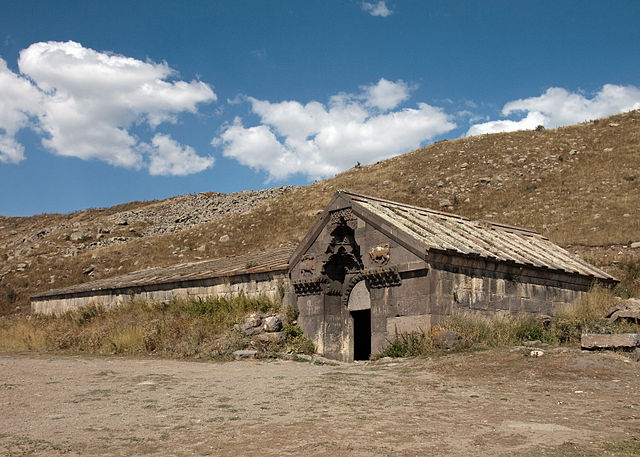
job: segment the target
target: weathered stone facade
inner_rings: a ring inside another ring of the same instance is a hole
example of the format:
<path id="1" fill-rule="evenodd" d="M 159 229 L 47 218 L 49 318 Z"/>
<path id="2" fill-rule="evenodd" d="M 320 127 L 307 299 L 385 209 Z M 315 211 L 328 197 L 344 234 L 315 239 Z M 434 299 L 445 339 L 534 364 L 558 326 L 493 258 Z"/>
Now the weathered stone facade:
<path id="1" fill-rule="evenodd" d="M 488 255 L 476 255 L 461 252 L 466 245 L 460 241 L 459 250 L 431 248 L 419 239 L 412 239 L 407 221 L 385 217 L 368 209 L 353 197 L 364 199 L 373 205 L 376 199 L 340 192 L 334 199 L 294 254 L 290 262 L 290 274 L 297 297 L 300 325 L 307 336 L 312 339 L 318 351 L 328 357 L 344 360 L 364 359 L 382 350 L 397 332 L 425 331 L 453 312 L 474 312 L 490 315 L 500 313 L 529 313 L 553 315 L 558 306 L 575 300 L 588 289 L 601 272 L 592 269 L 585 274 L 561 270 L 561 262 L 569 262 L 566 251 L 553 254 L 531 251 L 538 258 L 558 267 L 553 269 L 538 261 L 527 266 L 524 256 L 521 263 Z M 525 230 L 523 243 L 536 244 L 543 237 Z M 441 219 L 458 217 L 430 211 L 429 215 Z M 513 244 L 514 235 L 503 240 L 511 250 L 518 250 Z M 398 209 L 409 213 L 418 209 L 400 205 Z M 442 231 L 442 239 L 458 236 Z M 477 234 L 468 232 L 468 236 L 481 243 Z M 601 275 L 600 279 L 606 282 L 613 279 Z M 488 238 L 482 241 L 488 253 Z M 460 218 L 458 225 L 469 222 Z M 388 206 L 399 204 L 381 201 Z M 412 218 L 415 223 L 419 223 L 418 216 Z M 508 227 L 513 233 L 520 229 Z M 423 223 L 429 223 L 425 215 Z"/>
<path id="2" fill-rule="evenodd" d="M 110 289 L 102 291 L 90 291 L 50 296 L 32 299 L 31 304 L 32 313 L 45 314 L 60 314 L 73 309 L 90 304 L 102 305 L 108 308 L 133 300 L 156 301 L 166 301 L 175 298 L 205 298 L 216 296 L 231 298 L 242 294 L 251 298 L 266 297 L 275 301 L 280 301 L 291 306 L 295 306 L 286 270 L 272 272 L 237 275 L 230 277 L 221 277 L 184 282 L 167 283 L 159 285 L 152 285 Z"/>
<path id="3" fill-rule="evenodd" d="M 91 304 L 95 304 L 110 307 L 132 300 L 163 301 L 179 297 L 204 298 L 215 296 L 233 297 L 242 294 L 252 298 L 265 297 L 281 302 L 285 305 L 295 306 L 295 297 L 288 277 L 287 262 L 292 252 L 291 248 L 282 248 L 273 250 L 168 267 L 139 271 L 116 277 L 92 281 L 61 289 L 48 291 L 31 298 L 31 313 L 48 314 L 60 314 L 72 309 Z"/>

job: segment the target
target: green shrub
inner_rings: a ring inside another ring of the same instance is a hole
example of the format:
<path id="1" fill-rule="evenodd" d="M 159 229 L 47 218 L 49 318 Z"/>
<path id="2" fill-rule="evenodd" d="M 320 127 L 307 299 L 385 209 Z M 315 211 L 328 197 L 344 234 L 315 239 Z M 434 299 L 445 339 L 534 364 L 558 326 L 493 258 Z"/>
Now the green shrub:
<path id="1" fill-rule="evenodd" d="M 388 341 L 388 345 L 377 357 L 404 357 L 424 355 L 432 351 L 433 347 L 433 342 L 430 333 L 429 334 L 422 332 L 414 332 L 410 333 L 396 333 L 395 338 L 392 340 Z"/>
<path id="2" fill-rule="evenodd" d="M 311 354 L 316 350 L 313 344 L 303 333 L 300 327 L 296 323 L 283 327 L 283 331 L 285 334 L 285 340 L 289 350 L 296 353 Z"/>

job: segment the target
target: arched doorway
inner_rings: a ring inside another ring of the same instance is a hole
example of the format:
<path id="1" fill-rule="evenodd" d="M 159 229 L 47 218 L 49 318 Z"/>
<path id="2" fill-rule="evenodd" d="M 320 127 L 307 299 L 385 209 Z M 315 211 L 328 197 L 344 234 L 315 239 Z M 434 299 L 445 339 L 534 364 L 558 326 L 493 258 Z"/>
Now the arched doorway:
<path id="1" fill-rule="evenodd" d="M 369 360 L 371 353 L 371 306 L 370 293 L 365 280 L 360 280 L 353 288 L 349 296 L 347 307 L 351 316 L 353 332 L 352 345 L 353 343 L 353 356 L 354 360 Z"/>

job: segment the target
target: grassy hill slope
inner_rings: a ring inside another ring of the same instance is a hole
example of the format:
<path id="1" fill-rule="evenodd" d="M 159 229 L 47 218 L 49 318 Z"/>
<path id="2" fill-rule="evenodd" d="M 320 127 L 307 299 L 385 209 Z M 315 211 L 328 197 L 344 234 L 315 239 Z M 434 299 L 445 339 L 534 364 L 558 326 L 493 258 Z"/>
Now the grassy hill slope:
<path id="1" fill-rule="evenodd" d="M 154 220 L 136 220 L 125 225 L 118 219 L 120 214 L 152 207 L 153 211 L 174 211 L 172 205 L 181 205 L 187 196 L 155 202 L 135 202 L 104 209 L 93 209 L 65 215 L 47 214 L 24 218 L 0 218 L 0 314 L 28 313 L 28 296 L 36 292 L 146 268 L 296 244 L 310 227 L 336 190 L 342 189 L 459 214 L 474 219 L 486 219 L 535 229 L 556 242 L 615 275 L 639 274 L 640 249 L 630 249 L 630 243 L 640 241 L 640 110 L 553 130 L 511 132 L 443 141 L 391 159 L 367 166 L 357 166 L 332 178 L 306 186 L 271 192 L 234 212 L 236 194 L 229 194 L 216 208 L 216 214 L 205 222 L 176 227 L 171 230 L 154 230 Z M 86 240 L 86 232 L 94 239 L 113 240 L 108 243 Z M 229 242 L 220 242 L 222 235 L 229 235 Z"/>

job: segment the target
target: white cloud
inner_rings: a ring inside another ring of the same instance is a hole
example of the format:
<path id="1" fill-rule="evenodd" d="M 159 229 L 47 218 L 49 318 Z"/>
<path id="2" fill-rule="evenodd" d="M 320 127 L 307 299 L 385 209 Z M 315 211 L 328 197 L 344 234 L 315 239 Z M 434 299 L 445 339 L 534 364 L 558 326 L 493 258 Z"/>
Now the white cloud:
<path id="1" fill-rule="evenodd" d="M 473 135 L 481 133 L 491 133 L 527 129 L 532 129 L 539 125 L 546 127 L 556 127 L 599 118 L 622 112 L 640 108 L 640 88 L 633 86 L 623 86 L 607 84 L 591 99 L 580 94 L 570 92 L 562 88 L 550 88 L 541 96 L 511 101 L 503 106 L 502 115 L 507 116 L 517 113 L 527 113 L 526 117 L 518 121 L 506 120 L 494 121 L 472 125 L 466 135 Z"/>
<path id="2" fill-rule="evenodd" d="M 466 135 L 471 136 L 485 134 L 504 132 L 509 132 L 521 130 L 532 130 L 540 125 L 544 125 L 546 119 L 544 115 L 538 112 L 530 112 L 526 117 L 518 121 L 504 120 L 493 121 L 472 125 Z"/>
<path id="3" fill-rule="evenodd" d="M 393 107 L 406 98 L 406 90 L 400 95 L 387 96 L 377 99 L 369 94 L 369 89 L 374 86 L 365 86 L 362 94 L 339 94 L 330 98 L 328 106 L 316 101 L 304 105 L 296 101 L 285 101 L 277 103 L 251 98 L 246 99 L 251 103 L 252 111 L 260 117 L 261 125 L 246 128 L 238 117 L 233 124 L 226 127 L 220 136 L 211 143 L 222 147 L 223 154 L 255 169 L 265 170 L 273 179 L 282 179 L 294 173 L 301 173 L 313 178 L 327 177 L 353 166 L 356 162 L 369 163 L 409 151 L 438 135 L 454 129 L 455 125 L 442 110 L 420 102 L 417 107 L 382 113 L 378 110 L 380 104 Z M 387 83 L 407 87 L 404 83 Z"/>
<path id="4" fill-rule="evenodd" d="M 152 175 L 176 175 L 183 176 L 199 172 L 211 167 L 214 163 L 214 158 L 198 156 L 192 148 L 188 146 L 183 146 L 174 140 L 168 135 L 158 133 L 152 139 L 149 157 L 150 157 L 149 172 Z"/>
<path id="5" fill-rule="evenodd" d="M 408 86 L 405 82 L 401 80 L 394 82 L 381 78 L 378 83 L 367 86 L 360 87 L 364 91 L 367 105 L 375 107 L 385 111 L 395 108 L 402 102 L 407 100 L 411 94 Z"/>
<path id="6" fill-rule="evenodd" d="M 19 102 L 23 112 L 37 115 L 38 127 L 44 135 L 42 144 L 58 155 L 77 157 L 86 160 L 95 159 L 117 166 L 139 168 L 148 164 L 144 154 L 157 148 L 141 142 L 131 131 L 134 125 L 146 124 L 153 130 L 164 122 L 176 122 L 179 114 L 183 112 L 196 113 L 198 104 L 216 100 L 216 95 L 207 84 L 196 80 L 189 82 L 176 80 L 177 73 L 165 63 L 145 62 L 132 58 L 98 51 L 70 42 L 37 42 L 20 52 L 18 64 L 21 73 L 31 79 L 35 86 L 22 77 L 9 72 L 9 77 L 22 83 L 19 91 L 23 97 L 33 98 L 32 91 L 37 94 L 36 108 L 25 102 Z M 179 175 L 193 167 L 198 168 L 203 162 L 197 160 L 183 166 L 173 164 L 164 170 L 175 170 Z M 184 148 L 184 156 L 190 159 L 197 157 L 191 148 Z M 16 126 L 20 128 L 27 126 L 24 115 Z M 9 136 L 14 131 L 2 126 Z M 0 84 L 0 93 L 7 89 Z"/>
<path id="7" fill-rule="evenodd" d="M 24 159 L 24 147 L 16 141 L 15 136 L 18 131 L 30 124 L 30 118 L 36 116 L 40 111 L 41 94 L 28 80 L 17 75 L 8 69 L 5 61 L 0 58 L 0 162 L 9 163 L 18 163 Z"/>
<path id="8" fill-rule="evenodd" d="M 385 1 L 372 2 L 362 1 L 362 9 L 367 12 L 373 16 L 386 17 L 392 14 L 392 12 L 386 5 Z"/>

